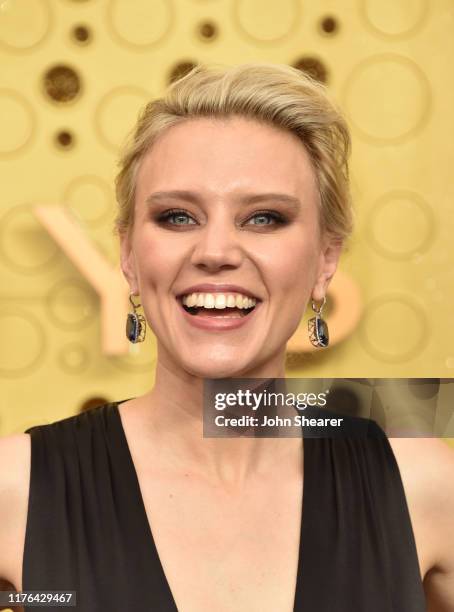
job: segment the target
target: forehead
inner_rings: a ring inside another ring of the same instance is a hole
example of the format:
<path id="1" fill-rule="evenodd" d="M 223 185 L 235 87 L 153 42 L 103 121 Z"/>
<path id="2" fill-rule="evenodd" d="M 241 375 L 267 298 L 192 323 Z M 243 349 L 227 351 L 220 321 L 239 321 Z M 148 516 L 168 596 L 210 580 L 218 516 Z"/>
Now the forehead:
<path id="1" fill-rule="evenodd" d="M 257 121 L 240 117 L 225 119 L 200 118 L 187 120 L 171 127 L 162 134 L 143 158 L 137 177 L 137 193 L 154 188 L 161 189 L 196 188 L 228 193 L 236 189 L 280 190 L 291 195 L 316 195 L 316 179 L 309 155 L 301 141 L 292 133 Z"/>

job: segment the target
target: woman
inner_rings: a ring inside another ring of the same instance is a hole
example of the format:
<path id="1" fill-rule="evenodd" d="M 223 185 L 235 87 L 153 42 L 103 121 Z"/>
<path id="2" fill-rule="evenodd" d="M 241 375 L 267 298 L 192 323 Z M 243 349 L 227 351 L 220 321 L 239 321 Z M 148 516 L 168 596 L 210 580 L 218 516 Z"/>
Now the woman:
<path id="1" fill-rule="evenodd" d="M 452 531 L 454 500 L 452 451 L 437 440 L 394 440 L 391 447 L 383 433 L 365 439 L 235 438 L 202 438 L 202 392 L 204 379 L 284 377 L 285 344 L 294 332 L 309 301 L 317 308 L 322 304 L 352 224 L 347 169 L 349 134 L 344 121 L 323 87 L 290 67 L 255 64 L 224 69 L 198 67 L 171 87 L 164 98 L 151 102 L 141 115 L 134 136 L 123 155 L 117 185 L 122 270 L 158 341 L 158 359 L 154 387 L 142 396 L 108 405 L 2 440 L 0 575 L 18 589 L 76 590 L 80 611 L 141 609 L 161 611 L 356 612 L 423 611 L 425 595 L 431 612 L 454 610 Z M 144 328 L 131 319 L 128 332 L 132 341 L 142 340 Z"/>

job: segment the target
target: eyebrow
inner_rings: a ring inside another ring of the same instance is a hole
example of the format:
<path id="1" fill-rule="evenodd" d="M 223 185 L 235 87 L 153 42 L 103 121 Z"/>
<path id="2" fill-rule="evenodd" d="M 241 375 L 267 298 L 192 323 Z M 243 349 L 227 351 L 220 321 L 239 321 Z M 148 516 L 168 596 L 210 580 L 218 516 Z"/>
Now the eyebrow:
<path id="1" fill-rule="evenodd" d="M 258 202 L 269 201 L 279 201 L 290 206 L 296 210 L 300 208 L 301 204 L 300 200 L 297 197 L 282 193 L 272 193 L 245 194 L 235 199 L 240 202 L 246 205 L 254 204 Z M 171 190 L 169 191 L 162 191 L 154 192 L 146 198 L 146 204 L 152 204 L 167 199 L 176 199 L 199 204 L 204 200 L 197 193 L 186 190 Z"/>

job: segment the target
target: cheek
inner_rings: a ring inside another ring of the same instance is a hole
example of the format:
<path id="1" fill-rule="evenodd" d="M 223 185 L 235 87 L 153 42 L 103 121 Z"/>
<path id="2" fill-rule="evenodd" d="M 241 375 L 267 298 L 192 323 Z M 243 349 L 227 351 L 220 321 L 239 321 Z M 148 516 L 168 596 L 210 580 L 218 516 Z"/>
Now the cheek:
<path id="1" fill-rule="evenodd" d="M 155 288 L 161 287 L 167 290 L 177 275 L 181 264 L 182 257 L 177 243 L 170 245 L 159 239 L 159 235 L 155 235 L 151 231 L 146 235 L 144 231 L 143 235 L 137 237 L 136 260 L 141 280 L 144 286 L 151 285 Z"/>
<path id="2" fill-rule="evenodd" d="M 300 234 L 294 237 L 289 237 L 283 242 L 270 243 L 262 259 L 262 268 L 269 281 L 270 291 L 284 295 L 304 298 L 313 286 L 317 257 L 316 245 L 313 240 L 309 240 Z M 285 301 L 289 303 L 290 299 Z"/>

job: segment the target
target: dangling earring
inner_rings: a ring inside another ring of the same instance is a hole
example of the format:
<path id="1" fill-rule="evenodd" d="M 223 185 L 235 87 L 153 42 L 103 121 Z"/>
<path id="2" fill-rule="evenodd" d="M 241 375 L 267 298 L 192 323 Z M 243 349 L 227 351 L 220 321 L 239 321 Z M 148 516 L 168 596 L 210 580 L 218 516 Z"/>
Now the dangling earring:
<path id="1" fill-rule="evenodd" d="M 321 305 L 318 309 L 312 299 L 312 308 L 315 313 L 316 311 L 316 316 L 310 319 L 308 322 L 309 339 L 314 346 L 325 348 L 329 345 L 329 336 L 327 323 L 321 316 L 321 312 L 326 302 L 326 297 L 324 297 Z"/>
<path id="2" fill-rule="evenodd" d="M 146 322 L 144 316 L 136 312 L 136 309 L 142 305 L 140 304 L 135 305 L 132 299 L 133 293 L 130 293 L 129 300 L 133 307 L 134 311 L 133 313 L 128 313 L 126 325 L 126 335 L 129 341 L 133 343 L 143 342 L 145 338 L 146 328 Z"/>

